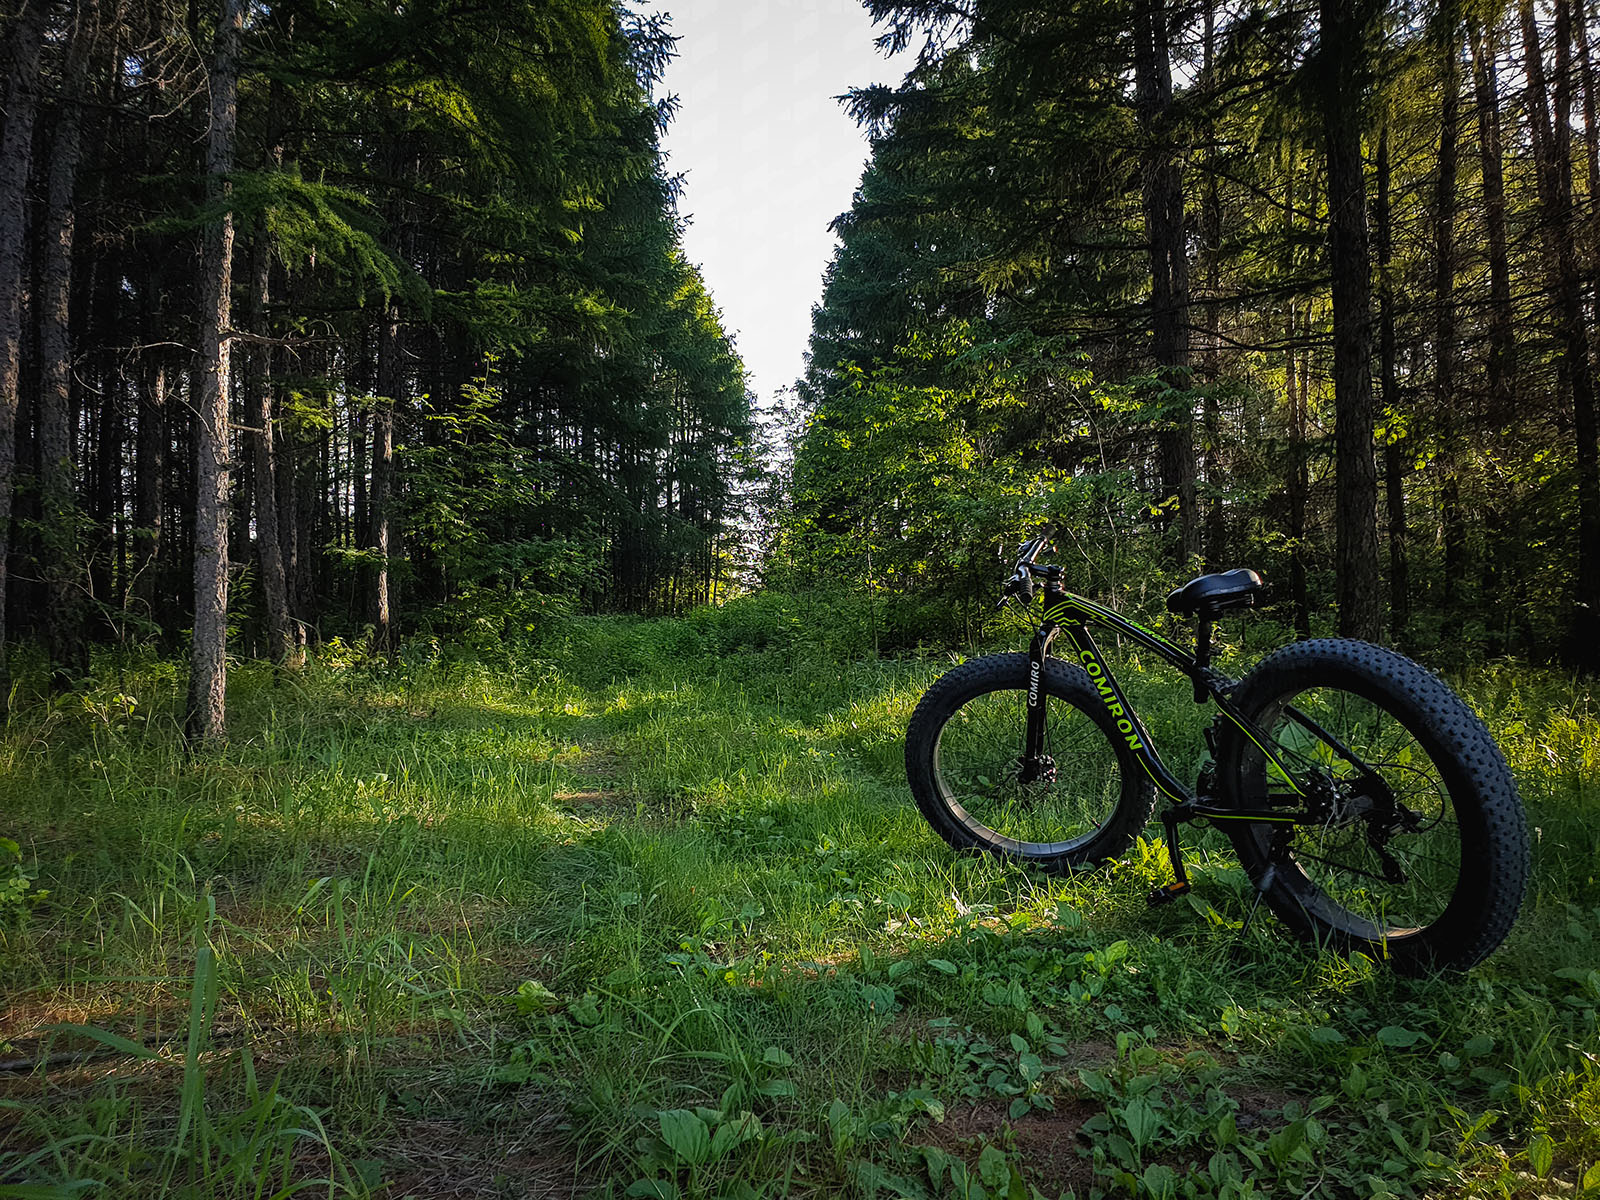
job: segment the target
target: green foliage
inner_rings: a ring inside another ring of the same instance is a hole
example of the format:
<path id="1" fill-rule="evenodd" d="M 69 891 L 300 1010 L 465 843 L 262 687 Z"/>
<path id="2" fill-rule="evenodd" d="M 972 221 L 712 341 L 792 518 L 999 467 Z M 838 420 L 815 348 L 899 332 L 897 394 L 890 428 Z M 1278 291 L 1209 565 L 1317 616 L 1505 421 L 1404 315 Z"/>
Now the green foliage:
<path id="1" fill-rule="evenodd" d="M 21 847 L 13 840 L 0 835 L 0 921 L 14 922 L 49 895 L 47 891 L 33 890 L 33 875 L 23 869 Z"/>
<path id="2" fill-rule="evenodd" d="M 905 82 L 855 91 L 848 106 L 872 138 L 872 158 L 851 206 L 834 224 L 841 240 L 814 315 L 785 551 L 801 582 L 936 595 L 960 605 L 988 593 L 998 550 L 1052 518 L 1073 542 L 1065 555 L 1081 587 L 1124 595 L 1196 573 L 1246 564 L 1264 570 L 1270 602 L 1303 637 L 1328 617 L 1345 483 L 1336 476 L 1327 170 L 1317 10 L 1291 6 L 1071 5 L 995 0 L 977 14 L 929 0 L 870 0 L 885 45 L 922 47 Z M 1367 5 L 1350 67 L 1372 93 L 1362 115 L 1366 161 L 1384 160 L 1367 184 L 1374 220 L 1375 337 L 1372 367 L 1380 397 L 1375 455 L 1387 486 L 1376 513 L 1395 642 L 1446 660 L 1481 652 L 1574 661 L 1587 636 L 1578 552 L 1580 477 L 1594 474 L 1571 431 L 1585 421 L 1554 325 L 1535 326 L 1555 302 L 1551 247 L 1561 226 L 1517 164 L 1543 155 L 1529 116 L 1485 95 L 1490 79 L 1472 77 L 1498 48 L 1515 62 L 1560 40 L 1534 13 L 1525 39 L 1513 11 Z M 1459 120 L 1447 186 L 1440 126 L 1445 87 L 1459 89 Z M 1547 236 L 1498 246 L 1488 227 L 1497 219 Z M 1152 264 L 1166 253 L 1180 257 L 1166 299 Z M 1170 165 L 1178 212 L 1152 211 Z M 1162 342 L 1163 321 L 1178 326 L 1183 353 Z M 1492 199 L 1487 176 L 1504 175 L 1504 197 Z M 1194 503 L 1182 500 L 1185 472 L 1196 478 Z"/>
<path id="3" fill-rule="evenodd" d="M 1114 869 L 1052 880 L 946 851 L 905 799 L 901 739 L 912 705 L 948 660 L 862 658 L 872 614 L 864 600 L 761 594 L 668 622 L 578 617 L 546 624 L 535 645 L 483 661 L 446 641 L 403 648 L 391 661 L 339 643 L 290 684 L 248 663 L 232 674 L 233 740 L 216 760 L 184 762 L 171 734 L 183 672 L 148 655 L 101 661 L 90 701 L 16 714 L 0 746 L 0 797 L 16 842 L 36 848 L 39 900 L 27 921 L 0 923 L 0 962 L 16 1012 L 6 1055 L 48 1064 L 0 1079 L 10 1126 L 0 1174 L 48 1186 L 240 1196 L 242 1178 L 358 1196 L 454 1177 L 452 1162 L 492 1163 L 506 1191 L 559 1180 L 634 1195 L 886 1194 L 938 1197 L 1090 1193 L 1215 1198 L 1323 1189 L 1354 1195 L 1523 1194 L 1578 1185 L 1600 1159 L 1600 1024 L 1592 810 L 1597 800 L 1595 699 L 1569 679 L 1501 665 L 1459 681 L 1503 741 L 1540 830 L 1531 903 L 1506 948 L 1466 980 L 1402 981 L 1374 963 L 1308 954 L 1263 919 L 1239 942 L 1251 892 L 1223 838 L 1201 835 L 1190 864 L 1206 912 L 1143 903 L 1166 869 L 1160 842 L 1144 840 Z M 1166 752 L 1192 770 L 1200 753 L 1178 737 L 1198 717 L 1183 681 L 1135 659 L 1118 665 Z M 533 1128 L 540 1134 L 538 1162 L 518 1156 Z"/>

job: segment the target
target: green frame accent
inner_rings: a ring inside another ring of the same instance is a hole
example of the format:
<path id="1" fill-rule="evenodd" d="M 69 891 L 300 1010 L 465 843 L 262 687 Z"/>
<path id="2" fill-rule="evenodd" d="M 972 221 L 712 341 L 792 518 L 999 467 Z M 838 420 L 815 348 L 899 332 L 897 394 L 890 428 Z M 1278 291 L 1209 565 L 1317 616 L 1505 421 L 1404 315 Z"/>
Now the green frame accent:
<path id="1" fill-rule="evenodd" d="M 1196 703 L 1213 700 L 1223 715 L 1249 739 L 1292 790 L 1303 798 L 1306 794 L 1284 763 L 1266 743 L 1271 740 L 1231 704 L 1200 667 L 1193 655 L 1158 633 L 1084 597 L 1047 586 L 1044 613 L 1035 641 L 1036 653 L 1048 654 L 1049 643 L 1060 629 L 1074 645 L 1076 665 L 1088 673 L 1108 712 L 1123 732 L 1125 742 L 1155 786 L 1175 804 L 1195 805 L 1198 798 L 1168 769 L 1133 706 L 1128 701 L 1089 631 L 1090 624 L 1108 628 L 1155 652 L 1197 684 Z M 1299 816 L 1254 811 L 1235 813 L 1206 806 L 1206 819 L 1302 824 Z"/>

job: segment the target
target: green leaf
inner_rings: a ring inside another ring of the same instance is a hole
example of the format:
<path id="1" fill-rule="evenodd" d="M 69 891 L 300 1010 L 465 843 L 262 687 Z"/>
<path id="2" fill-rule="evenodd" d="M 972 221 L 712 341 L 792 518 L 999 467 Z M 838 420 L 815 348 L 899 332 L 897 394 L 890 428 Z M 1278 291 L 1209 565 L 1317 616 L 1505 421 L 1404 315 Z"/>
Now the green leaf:
<path id="1" fill-rule="evenodd" d="M 996 1190 L 1004 1189 L 1009 1185 L 1011 1174 L 1011 1167 L 1004 1152 L 993 1145 L 986 1145 L 980 1154 L 978 1162 L 978 1174 L 983 1183 Z"/>
<path id="2" fill-rule="evenodd" d="M 1109 1082 L 1102 1073 L 1086 1068 L 1079 1068 L 1078 1075 L 1081 1083 L 1092 1095 L 1101 1096 L 1109 1096 L 1112 1092 L 1112 1088 Z"/>
<path id="3" fill-rule="evenodd" d="M 1340 1044 L 1347 1041 L 1345 1035 L 1334 1027 L 1325 1025 L 1313 1028 L 1310 1033 L 1311 1040 L 1319 1044 Z"/>
<path id="4" fill-rule="evenodd" d="M 1378 1031 L 1377 1040 L 1386 1047 L 1395 1048 L 1408 1048 L 1415 1045 L 1424 1039 L 1424 1034 L 1398 1026 L 1387 1026 Z"/>
<path id="5" fill-rule="evenodd" d="M 687 1110 L 675 1109 L 659 1112 L 658 1118 L 662 1139 L 686 1164 L 698 1165 L 708 1161 L 711 1147 L 710 1131 L 706 1123 L 694 1113 Z"/>
<path id="6" fill-rule="evenodd" d="M 1178 1176 L 1171 1168 L 1163 1164 L 1149 1164 L 1142 1173 L 1142 1183 L 1152 1197 L 1164 1200 L 1175 1192 Z"/>
<path id="7" fill-rule="evenodd" d="M 720 1160 L 737 1147 L 760 1136 L 763 1127 L 758 1117 L 749 1112 L 742 1112 L 718 1126 L 712 1136 L 710 1148 L 710 1161 Z"/>
<path id="8" fill-rule="evenodd" d="M 954 963 L 944 959 L 932 959 L 928 961 L 928 965 L 943 974 L 949 975 L 953 975 L 957 973 L 958 969 Z"/>
<path id="9" fill-rule="evenodd" d="M 680 1195 L 676 1183 L 670 1180 L 638 1179 L 626 1189 L 625 1195 L 629 1197 L 638 1197 L 647 1200 L 675 1200 Z"/>
<path id="10" fill-rule="evenodd" d="M 542 983 L 530 979 L 519 985 L 513 997 L 517 1012 L 521 1015 L 531 1015 L 536 1012 L 553 1010 L 561 1007 L 562 1001 Z"/>
<path id="11" fill-rule="evenodd" d="M 777 1046 L 769 1046 L 764 1050 L 762 1060 L 765 1065 L 781 1068 L 787 1068 L 794 1066 L 794 1061 L 791 1056 Z"/>
<path id="12" fill-rule="evenodd" d="M 58 1023 L 48 1027 L 51 1031 L 75 1033 L 87 1037 L 121 1053 L 143 1060 L 153 1060 L 159 1057 L 158 1052 L 124 1037 L 93 1026 L 74 1023 Z"/>
<path id="13" fill-rule="evenodd" d="M 578 1023 L 587 1027 L 593 1027 L 600 1023 L 599 999 L 593 992 L 587 992 L 572 1004 L 569 1009 L 570 1014 Z"/>
<path id="14" fill-rule="evenodd" d="M 1463 1047 L 1463 1053 L 1468 1057 L 1481 1057 L 1490 1053 L 1494 1049 L 1495 1041 L 1491 1035 L 1485 1034 L 1479 1034 L 1468 1040 Z"/>
<path id="15" fill-rule="evenodd" d="M 1527 1151 L 1530 1164 L 1536 1176 L 1542 1179 L 1548 1176 L 1553 1165 L 1555 1146 L 1553 1139 L 1547 1134 L 1540 1134 L 1531 1141 Z"/>
<path id="16" fill-rule="evenodd" d="M 1121 1116 L 1137 1149 L 1142 1150 L 1160 1130 L 1162 1125 L 1161 1117 L 1143 1096 L 1136 1096 L 1122 1111 Z"/>

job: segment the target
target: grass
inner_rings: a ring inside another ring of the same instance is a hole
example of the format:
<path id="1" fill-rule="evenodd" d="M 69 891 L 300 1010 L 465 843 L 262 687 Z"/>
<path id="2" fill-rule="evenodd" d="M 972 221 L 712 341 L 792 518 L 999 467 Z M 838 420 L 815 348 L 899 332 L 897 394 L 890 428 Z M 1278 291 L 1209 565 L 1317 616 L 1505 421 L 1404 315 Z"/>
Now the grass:
<path id="1" fill-rule="evenodd" d="M 155 658 L 106 663 L 92 688 L 21 711 L 0 741 L 0 866 L 0 1195 L 377 1196 L 1129 1195 L 1175 1197 L 1600 1194 L 1600 716 L 1584 687 L 1507 663 L 1462 681 L 1513 761 L 1537 834 L 1535 887 L 1508 946 L 1468 977 L 1404 981 L 1371 962 L 1308 954 L 1265 919 L 1240 936 L 1248 886 L 1221 842 L 1196 840 L 1194 903 L 1149 911 L 1142 898 L 1167 872 L 1154 831 L 1115 868 L 1059 881 L 951 853 L 922 824 L 903 786 L 900 739 L 912 706 L 950 657 L 869 660 L 848 617 L 768 596 L 677 621 L 572 620 L 527 655 L 468 662 L 419 644 L 388 665 L 334 648 L 294 679 L 245 663 L 230 685 L 231 743 L 212 759 L 186 763 L 175 749 L 179 670 Z M 1122 670 L 1166 754 L 1193 769 L 1200 725 L 1181 685 L 1126 659 Z"/>

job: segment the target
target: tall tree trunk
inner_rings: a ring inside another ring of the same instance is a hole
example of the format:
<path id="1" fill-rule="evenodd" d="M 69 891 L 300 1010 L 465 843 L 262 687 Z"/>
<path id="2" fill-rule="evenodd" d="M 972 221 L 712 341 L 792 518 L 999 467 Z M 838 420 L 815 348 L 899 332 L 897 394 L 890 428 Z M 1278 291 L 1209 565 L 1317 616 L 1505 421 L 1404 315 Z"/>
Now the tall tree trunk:
<path id="1" fill-rule="evenodd" d="M 191 746 L 219 742 L 225 729 L 229 437 L 228 433 L 230 366 L 231 276 L 234 218 L 228 209 L 204 231 L 199 289 L 202 299 L 199 334 L 200 352 L 197 363 L 196 480 L 193 645 L 185 731 Z M 221 0 L 210 78 L 210 125 L 206 146 L 207 193 L 214 200 L 227 197 L 230 189 L 225 177 L 232 171 L 237 113 L 237 54 L 246 0 Z"/>
<path id="2" fill-rule="evenodd" d="M 1308 394 L 1298 357 L 1300 350 L 1299 312 L 1295 297 L 1287 298 L 1285 317 L 1285 396 L 1288 407 L 1288 460 L 1285 480 L 1291 604 L 1296 635 L 1301 640 L 1310 638 L 1310 610 L 1306 563 L 1307 542 L 1306 511 L 1309 488 L 1309 471 L 1306 441 L 1306 405 Z M 1296 267 L 1296 186 L 1301 150 L 1290 140 L 1282 148 L 1285 168 L 1283 270 L 1286 277 L 1293 277 Z M 1315 196 L 1307 207 L 1315 212 Z"/>
<path id="3" fill-rule="evenodd" d="M 1134 13 L 1136 102 L 1145 141 L 1142 190 L 1145 230 L 1152 271 L 1152 352 L 1160 376 L 1183 397 L 1169 400 L 1168 426 L 1159 437 L 1164 504 L 1177 499 L 1180 564 L 1200 554 L 1200 526 L 1196 509 L 1196 472 L 1192 406 L 1187 394 L 1192 387 L 1188 325 L 1190 295 L 1181 161 L 1175 152 L 1170 117 L 1173 94 L 1166 0 L 1140 0 Z"/>
<path id="4" fill-rule="evenodd" d="M 166 438 L 165 421 L 167 374 L 165 361 L 158 357 L 147 364 L 137 412 L 136 482 L 134 504 L 134 560 L 132 570 L 132 595 L 143 619 L 159 625 L 157 599 L 161 559 L 161 538 L 164 512 L 163 479 Z"/>
<path id="5" fill-rule="evenodd" d="M 79 547 L 79 520 L 73 457 L 73 421 L 71 291 L 75 221 L 74 195 L 81 152 L 81 101 L 86 81 L 86 61 L 97 18 L 95 0 L 80 0 L 72 6 L 67 55 L 51 148 L 38 312 L 41 385 L 39 394 L 38 433 L 41 517 L 39 573 L 45 583 L 45 630 L 52 661 L 52 686 L 63 689 L 88 673 L 83 621 L 86 565 Z"/>
<path id="6" fill-rule="evenodd" d="M 1390 627 L 1391 641 L 1403 648 L 1407 645 L 1410 614 L 1410 593 L 1407 519 L 1405 497 L 1408 451 L 1398 388 L 1392 261 L 1391 165 L 1388 122 L 1380 132 L 1374 212 L 1378 262 L 1379 348 L 1381 397 L 1388 427 L 1384 450 L 1385 495 L 1388 523 Z"/>
<path id="7" fill-rule="evenodd" d="M 1461 504 L 1462 398 L 1456 394 L 1455 243 L 1459 110 L 1459 54 L 1453 4 L 1446 0 L 1441 13 L 1441 121 L 1434 204 L 1435 327 L 1434 332 L 1434 404 L 1440 427 L 1441 509 L 1444 549 L 1444 638 L 1454 645 L 1460 638 L 1465 600 L 1461 590 L 1466 577 L 1466 534 Z"/>
<path id="8" fill-rule="evenodd" d="M 371 481 L 368 492 L 369 526 L 369 546 L 375 558 L 369 602 L 369 618 L 373 626 L 375 648 L 386 653 L 391 647 L 389 579 L 390 547 L 390 503 L 393 456 L 393 434 L 394 412 L 403 384 L 403 365 L 400 360 L 400 335 L 398 302 L 392 299 L 386 302 L 379 334 L 378 359 L 378 392 L 372 417 Z"/>
<path id="9" fill-rule="evenodd" d="M 1306 566 L 1306 508 L 1309 485 L 1306 442 L 1305 395 L 1302 384 L 1297 383 L 1296 361 L 1298 333 L 1296 308 L 1291 300 L 1288 312 L 1288 338 L 1285 369 L 1286 392 L 1290 410 L 1290 462 L 1287 480 L 1288 528 L 1290 547 L 1290 591 L 1296 636 L 1302 640 L 1310 637 L 1310 610 Z"/>
<path id="10" fill-rule="evenodd" d="M 288 604 L 288 591 L 278 523 L 278 497 L 274 469 L 274 442 L 272 392 L 272 347 L 264 340 L 256 348 L 244 422 L 249 430 L 253 467 L 252 480 L 257 556 L 261 571 L 268 630 L 268 655 L 278 665 L 298 666 Z M 271 268 L 271 244 L 264 221 L 255 228 L 250 303 L 252 332 L 265 340 L 269 332 L 266 310 L 269 299 Z"/>
<path id="11" fill-rule="evenodd" d="M 1581 81 L 1587 194 L 1589 208 L 1588 233 L 1591 255 L 1600 258 L 1600 185 L 1600 122 L 1600 116 L 1597 111 L 1596 83 L 1588 33 L 1588 21 L 1583 0 L 1572 0 L 1572 23 L 1578 55 L 1578 77 Z"/>
<path id="12" fill-rule="evenodd" d="M 1513 410 L 1517 369 L 1507 238 L 1506 207 L 1495 44 L 1492 26 L 1473 38 L 1475 97 L 1478 113 L 1480 155 L 1490 273 L 1489 346 L 1487 368 L 1490 393 L 1497 419 L 1507 419 Z"/>
<path id="13" fill-rule="evenodd" d="M 1589 356 L 1575 241 L 1576 236 L 1570 164 L 1570 16 L 1565 0 L 1556 3 L 1555 56 L 1555 112 L 1553 121 L 1540 38 L 1531 0 L 1522 0 L 1519 11 L 1524 39 L 1529 118 L 1547 249 L 1554 269 L 1561 355 L 1558 363 L 1573 405 L 1574 456 L 1577 480 L 1577 564 L 1572 615 L 1566 650 L 1572 664 L 1587 672 L 1600 671 L 1600 639 L 1593 634 L 1600 617 L 1600 458 L 1592 367 Z"/>
<path id="14" fill-rule="evenodd" d="M 1205 570 L 1215 572 L 1227 567 L 1227 514 L 1222 422 L 1218 389 L 1220 378 L 1219 349 L 1222 246 L 1222 211 L 1216 153 L 1216 132 L 1213 124 L 1208 130 L 1205 160 L 1206 180 L 1202 208 L 1202 236 L 1206 256 L 1207 338 L 1204 359 L 1205 393 L 1202 404 L 1205 451 L 1206 478 L 1210 491 L 1205 508 Z M 1204 10 L 1202 81 L 1208 93 L 1215 87 L 1215 0 L 1207 0 Z"/>
<path id="15" fill-rule="evenodd" d="M 1336 569 L 1339 630 L 1342 634 L 1372 640 L 1380 634 L 1379 578 L 1376 527 L 1377 487 L 1373 440 L 1371 268 L 1368 239 L 1364 169 L 1361 147 L 1363 97 L 1366 93 L 1370 54 L 1368 39 L 1376 16 L 1372 0 L 1320 0 L 1321 32 L 1320 52 L 1321 108 L 1327 155 L 1334 340 L 1333 376 L 1336 416 Z"/>
<path id="16" fill-rule="evenodd" d="M 0 714 L 8 708 L 11 689 L 6 647 L 11 518 L 16 456 L 16 430 L 20 384 L 22 305 L 27 269 L 27 183 L 30 176 L 34 123 L 41 80 L 40 56 L 46 17 L 46 0 L 24 0 L 9 29 L 12 50 L 7 82 L 5 120 L 0 145 Z"/>

